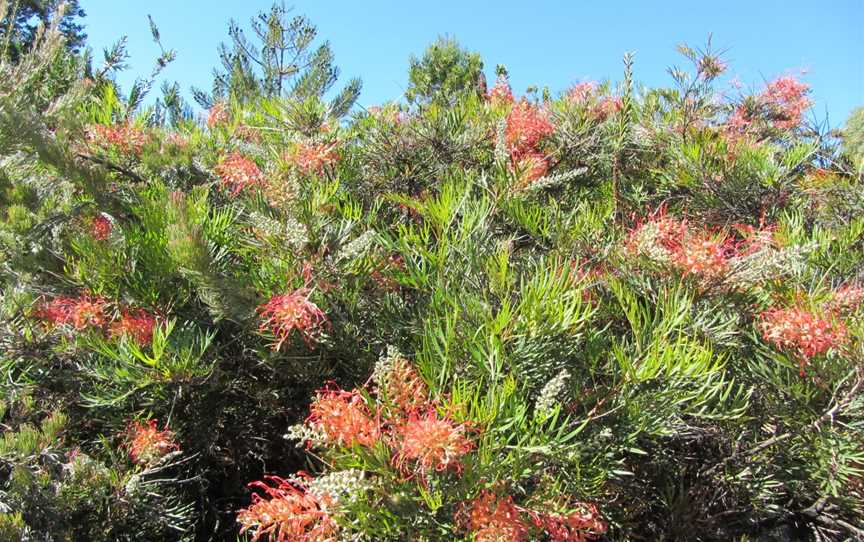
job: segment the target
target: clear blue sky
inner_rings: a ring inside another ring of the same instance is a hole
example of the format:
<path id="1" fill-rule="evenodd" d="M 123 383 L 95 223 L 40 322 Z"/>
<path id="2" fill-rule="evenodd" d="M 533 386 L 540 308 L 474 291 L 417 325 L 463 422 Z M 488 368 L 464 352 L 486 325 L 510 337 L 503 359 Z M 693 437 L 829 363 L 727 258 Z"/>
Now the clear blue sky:
<path id="1" fill-rule="evenodd" d="M 498 1 L 444 0 L 422 2 L 373 0 L 333 1 L 298 0 L 286 3 L 315 22 L 321 36 L 330 40 L 344 78 L 360 75 L 365 85 L 359 103 L 366 106 L 400 97 L 406 86 L 409 54 L 418 54 L 441 33 L 456 37 L 464 46 L 482 54 L 491 81 L 496 63 L 507 65 L 515 92 L 535 83 L 559 91 L 580 80 L 621 79 L 621 57 L 627 50 L 636 52 L 636 80 L 649 85 L 667 85 L 670 80 L 664 69 L 680 60 L 674 48 L 680 42 L 701 46 L 712 32 L 715 46 L 726 49 L 731 73 L 748 87 L 758 87 L 763 80 L 805 69 L 804 80 L 812 86 L 815 114 L 821 119 L 828 115 L 832 126 L 841 125 L 852 108 L 864 104 L 864 0 L 808 1 L 728 0 L 724 2 L 680 1 Z M 186 91 L 192 85 L 210 89 L 212 67 L 217 64 L 217 44 L 227 38 L 227 21 L 232 17 L 245 24 L 256 11 L 269 7 L 270 0 L 81 0 L 89 41 L 97 52 L 125 34 L 129 38 L 130 70 L 119 80 L 128 86 L 134 75 L 148 73 L 158 52 L 150 38 L 146 15 L 152 15 L 160 28 L 164 46 L 178 50 L 178 59 L 164 73 L 165 79 L 178 81 Z"/>

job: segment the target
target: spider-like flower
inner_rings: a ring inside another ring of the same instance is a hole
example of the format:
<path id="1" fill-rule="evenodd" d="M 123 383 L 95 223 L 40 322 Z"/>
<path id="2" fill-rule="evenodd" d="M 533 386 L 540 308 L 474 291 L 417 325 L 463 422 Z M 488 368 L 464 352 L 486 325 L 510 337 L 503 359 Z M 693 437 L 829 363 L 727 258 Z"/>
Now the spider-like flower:
<path id="1" fill-rule="evenodd" d="M 265 180 L 264 176 L 257 164 L 252 160 L 239 153 L 235 152 L 222 159 L 215 169 L 217 174 L 221 179 L 223 187 L 229 190 L 232 195 L 236 195 L 249 186 L 260 186 L 264 184 Z"/>
<path id="2" fill-rule="evenodd" d="M 516 182 L 516 188 L 521 189 L 525 188 L 544 176 L 548 172 L 549 164 L 547 158 L 541 153 L 532 151 L 524 154 L 513 167 L 514 171 L 518 174 L 518 178 Z"/>
<path id="3" fill-rule="evenodd" d="M 497 76 L 495 85 L 490 89 L 487 95 L 487 99 L 494 104 L 510 104 L 514 102 L 514 98 L 507 75 L 502 73 Z"/>
<path id="4" fill-rule="evenodd" d="M 593 94 L 597 87 L 597 83 L 592 81 L 586 81 L 574 85 L 566 94 L 567 99 L 573 103 L 580 104 L 587 102 Z"/>
<path id="5" fill-rule="evenodd" d="M 524 100 L 514 104 L 506 120 L 505 140 L 513 161 L 517 162 L 526 155 L 537 151 L 537 146 L 541 139 L 553 133 L 554 127 L 548 118 L 547 114 L 536 106 Z"/>
<path id="6" fill-rule="evenodd" d="M 157 420 L 149 420 L 146 424 L 138 421 L 131 423 L 127 430 L 127 445 L 132 461 L 137 464 L 146 465 L 152 464 L 171 452 L 180 449 L 174 438 L 174 433 L 167 428 L 161 430 L 157 429 Z"/>
<path id="7" fill-rule="evenodd" d="M 685 275 L 690 274 L 710 279 L 720 277 L 728 270 L 730 257 L 735 254 L 730 239 L 713 239 L 703 235 L 688 235 L 673 256 L 673 260 L 677 267 L 682 270 Z"/>
<path id="8" fill-rule="evenodd" d="M 292 163 L 301 171 L 306 174 L 315 173 L 319 175 L 323 173 L 325 167 L 338 161 L 339 157 L 336 147 L 336 143 L 298 143 L 293 152 L 287 158 Z"/>
<path id="9" fill-rule="evenodd" d="M 112 323 L 110 327 L 110 335 L 115 338 L 126 336 L 131 338 L 134 342 L 140 346 L 145 346 L 151 344 L 154 330 L 157 322 L 155 316 L 143 309 L 124 309 L 119 320 Z"/>
<path id="10" fill-rule="evenodd" d="M 666 210 L 662 208 L 646 220 L 639 223 L 629 232 L 626 244 L 627 250 L 632 254 L 646 257 L 657 263 L 671 263 L 678 252 L 687 230 L 686 222 L 678 220 L 666 214 Z"/>
<path id="11" fill-rule="evenodd" d="M 220 101 L 213 104 L 208 113 L 207 122 L 208 127 L 212 129 L 217 126 L 228 122 L 230 118 L 230 110 L 227 104 L 224 101 Z"/>
<path id="12" fill-rule="evenodd" d="M 843 312 L 855 312 L 861 305 L 864 300 L 864 287 L 853 285 L 855 284 L 845 284 L 835 290 L 829 303 L 829 307 L 833 310 Z"/>
<path id="13" fill-rule="evenodd" d="M 535 526 L 546 534 L 551 542 L 584 542 L 596 539 L 607 531 L 607 524 L 602 520 L 595 505 L 582 503 L 577 510 L 567 514 L 561 514 L 532 511 L 528 512 Z"/>
<path id="14" fill-rule="evenodd" d="M 123 154 L 140 155 L 149 138 L 144 132 L 127 122 L 111 125 L 103 125 L 97 124 L 91 125 L 86 129 L 85 136 L 88 143 L 95 146 L 100 149 L 107 150 L 111 148 L 115 148 Z"/>
<path id="15" fill-rule="evenodd" d="M 377 416 L 370 411 L 362 395 L 356 391 L 349 392 L 344 390 L 325 388 L 317 392 L 316 397 L 310 408 L 310 414 L 306 421 L 307 425 L 315 432 L 322 435 L 326 443 L 342 446 L 350 446 L 359 445 L 369 447 L 374 446 L 381 438 L 381 429 Z"/>
<path id="16" fill-rule="evenodd" d="M 511 496 L 499 497 L 493 493 L 485 490 L 471 503 L 466 523 L 467 529 L 473 533 L 475 542 L 520 542 L 527 540 L 529 525 L 522 519 L 520 511 L 515 505 Z"/>
<path id="17" fill-rule="evenodd" d="M 252 504 L 247 508 L 240 510 L 236 520 L 242 525 L 241 532 L 252 531 L 252 542 L 266 538 L 273 542 L 332 542 L 338 530 L 338 526 L 328 511 L 332 504 L 329 496 L 310 492 L 301 475 L 297 480 L 290 481 L 274 476 L 265 477 L 265 481 L 251 482 L 249 486 L 263 491 L 265 496 L 256 493 L 252 495 Z"/>
<path id="18" fill-rule="evenodd" d="M 113 223 L 109 216 L 104 213 L 101 213 L 92 218 L 90 225 L 90 230 L 92 238 L 98 241 L 104 241 L 108 239 L 113 229 Z"/>
<path id="19" fill-rule="evenodd" d="M 604 120 L 612 116 L 623 109 L 623 101 L 621 97 L 613 96 L 605 96 L 599 100 L 592 110 L 594 116 L 599 120 Z"/>
<path id="20" fill-rule="evenodd" d="M 36 317 L 53 325 L 69 325 L 80 331 L 90 327 L 100 328 L 105 324 L 107 319 L 105 314 L 106 302 L 101 298 L 88 295 L 84 295 L 77 298 L 73 298 L 62 296 L 44 304 L 35 313 Z"/>
<path id="21" fill-rule="evenodd" d="M 406 422 L 400 425 L 397 429 L 399 439 L 398 450 L 394 459 L 397 467 L 404 468 L 412 461 L 421 474 L 434 470 L 441 472 L 450 469 L 461 471 L 461 458 L 473 449 L 473 444 L 468 436 L 469 428 L 467 424 L 456 424 L 447 418 L 439 417 L 433 408 L 423 414 L 413 413 L 409 415 Z"/>
<path id="22" fill-rule="evenodd" d="M 759 315 L 759 326 L 765 340 L 774 344 L 778 349 L 791 351 L 799 356 L 803 373 L 803 365 L 813 357 L 839 347 L 843 344 L 846 338 L 846 330 L 841 321 L 835 323 L 820 317 L 811 312 L 801 308 L 777 308 L 766 311 Z"/>
<path id="23" fill-rule="evenodd" d="M 781 130 L 793 129 L 800 124 L 804 111 L 813 103 L 807 96 L 810 87 L 790 76 L 785 76 L 768 83 L 765 90 L 736 107 L 726 123 L 727 130 L 734 134 L 746 133 L 758 119 L 767 120 L 775 128 Z"/>
<path id="24" fill-rule="evenodd" d="M 388 351 L 388 355 L 377 362 L 373 376 L 377 389 L 378 394 L 385 396 L 387 400 L 395 406 L 397 411 L 395 414 L 400 415 L 416 412 L 428 402 L 428 388 L 425 382 L 407 360 L 391 347 Z"/>
<path id="25" fill-rule="evenodd" d="M 308 347 L 312 348 L 320 338 L 324 330 L 328 329 L 330 325 L 329 321 L 324 313 L 316 304 L 309 300 L 310 290 L 306 288 L 300 288 L 291 293 L 275 296 L 258 308 L 262 321 L 259 328 L 261 332 L 270 332 L 277 340 L 273 346 L 273 350 L 279 350 L 284 343 L 296 329 Z"/>

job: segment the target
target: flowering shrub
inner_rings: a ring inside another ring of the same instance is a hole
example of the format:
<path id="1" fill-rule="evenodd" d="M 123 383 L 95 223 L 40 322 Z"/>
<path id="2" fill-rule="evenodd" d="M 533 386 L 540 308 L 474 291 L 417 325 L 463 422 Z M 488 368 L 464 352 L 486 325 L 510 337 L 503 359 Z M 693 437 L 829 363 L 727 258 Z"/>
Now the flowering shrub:
<path id="1" fill-rule="evenodd" d="M 356 83 L 330 101 L 322 99 L 336 71 L 328 51 L 301 60 L 318 70 L 289 81 L 264 77 L 253 62 L 220 75 L 206 115 L 196 115 L 171 88 L 150 107 L 118 88 L 114 71 L 95 71 L 84 58 L 63 51 L 57 38 L 16 63 L 0 64 L 0 368 L 0 523 L 15 539 L 162 540 L 249 540 L 501 541 L 857 539 L 861 537 L 864 418 L 862 411 L 862 179 L 829 130 L 807 124 L 807 85 L 784 76 L 753 95 L 732 99 L 717 78 L 728 69 L 716 52 L 680 47 L 690 68 L 672 68 L 663 88 L 642 87 L 628 55 L 622 77 L 514 96 L 504 69 L 487 90 L 480 60 L 449 41 L 412 64 L 411 99 L 351 113 Z"/>

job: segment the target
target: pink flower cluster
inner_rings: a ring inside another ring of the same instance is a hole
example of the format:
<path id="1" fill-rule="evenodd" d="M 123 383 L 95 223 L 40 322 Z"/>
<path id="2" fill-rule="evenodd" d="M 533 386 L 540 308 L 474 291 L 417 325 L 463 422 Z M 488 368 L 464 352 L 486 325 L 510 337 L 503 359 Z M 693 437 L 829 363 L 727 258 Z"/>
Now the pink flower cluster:
<path id="1" fill-rule="evenodd" d="M 137 464 L 146 465 L 152 464 L 171 452 L 180 449 L 174 439 L 174 434 L 167 427 L 162 430 L 157 429 L 157 420 L 149 420 L 146 424 L 136 421 L 130 424 L 126 432 L 128 440 L 127 445 L 132 461 Z"/>
<path id="2" fill-rule="evenodd" d="M 273 350 L 279 350 L 292 333 L 296 330 L 309 348 L 313 347 L 326 329 L 330 327 L 330 323 L 323 311 L 308 298 L 312 291 L 304 287 L 287 294 L 274 296 L 267 302 L 259 307 L 258 311 L 262 319 L 259 330 L 271 333 L 277 340 L 273 346 Z"/>
<path id="3" fill-rule="evenodd" d="M 514 98 L 507 75 L 502 73 L 497 76 L 495 85 L 487 92 L 487 99 L 494 105 L 512 104 L 514 102 Z"/>
<path id="4" fill-rule="evenodd" d="M 799 357 L 803 374 L 803 366 L 813 357 L 824 353 L 831 349 L 838 349 L 846 340 L 846 329 L 842 322 L 833 322 L 802 308 L 794 307 L 792 308 L 778 308 L 767 310 L 759 315 L 759 327 L 765 340 L 775 345 L 778 349 L 790 351 Z"/>
<path id="5" fill-rule="evenodd" d="M 804 112 L 812 103 L 808 96 L 809 86 L 790 76 L 785 76 L 768 83 L 765 89 L 754 98 L 752 103 L 739 105 L 727 121 L 726 126 L 729 131 L 735 133 L 746 133 L 758 119 L 763 118 L 769 122 L 775 128 L 781 130 L 791 130 L 800 124 Z"/>
<path id="6" fill-rule="evenodd" d="M 235 196 L 248 187 L 253 186 L 262 186 L 265 182 L 265 178 L 258 166 L 254 161 L 239 153 L 235 152 L 222 159 L 215 169 L 216 173 L 221 178 L 222 186 L 228 190 Z"/>
<path id="7" fill-rule="evenodd" d="M 150 137 L 141 130 L 127 122 L 110 125 L 93 124 L 89 126 L 84 133 L 87 143 L 103 151 L 107 151 L 113 148 L 123 154 L 136 156 L 140 155 L 145 145 L 150 141 Z"/>
<path id="8" fill-rule="evenodd" d="M 250 487 L 262 490 L 266 498 L 256 493 L 252 497 L 252 504 L 238 513 L 237 520 L 242 526 L 241 533 L 252 530 L 253 534 L 251 541 L 255 542 L 265 537 L 273 542 L 330 542 L 334 540 L 338 527 L 328 510 L 332 503 L 330 498 L 312 493 L 302 481 L 290 481 L 274 476 L 267 476 L 265 480 L 249 483 Z"/>
<path id="9" fill-rule="evenodd" d="M 510 495 L 500 497 L 489 491 L 484 491 L 471 502 L 465 527 L 474 535 L 474 540 L 480 542 L 522 542 L 528 540 L 532 526 L 549 540 L 555 542 L 583 542 L 596 539 L 607 531 L 607 524 L 601 520 L 595 505 L 580 504 L 575 511 L 568 514 L 560 514 L 549 512 L 542 512 L 517 506 Z"/>
<path id="10" fill-rule="evenodd" d="M 208 112 L 207 122 L 207 126 L 212 129 L 217 126 L 227 123 L 230 119 L 230 109 L 227 103 L 220 101 L 213 104 L 213 105 Z"/>
<path id="11" fill-rule="evenodd" d="M 539 147 L 540 141 L 554 132 L 554 127 L 550 121 L 546 112 L 523 99 L 514 104 L 506 120 L 505 139 L 513 166 L 523 172 L 523 177 L 520 184 L 527 185 L 542 177 L 548 171 L 548 162 L 546 157 Z"/>
<path id="12" fill-rule="evenodd" d="M 339 157 L 336 147 L 337 143 L 318 143 L 305 142 L 297 144 L 293 152 L 287 156 L 288 161 L 294 164 L 299 170 L 305 174 L 309 174 L 313 173 L 321 175 L 326 167 L 338 161 Z"/>
<path id="13" fill-rule="evenodd" d="M 113 229 L 113 224 L 110 218 L 102 212 L 91 219 L 90 224 L 90 230 L 92 238 L 98 241 L 104 241 L 108 239 Z"/>
<path id="14" fill-rule="evenodd" d="M 91 329 L 103 332 L 107 331 L 108 336 L 114 339 L 118 339 L 125 336 L 129 337 L 140 346 L 145 346 L 151 343 L 157 320 L 155 316 L 143 309 L 122 308 L 120 318 L 114 318 L 108 314 L 108 302 L 100 297 L 85 294 L 77 298 L 61 296 L 43 304 L 39 309 L 34 312 L 34 316 L 52 326 L 69 326 L 78 331 Z"/>

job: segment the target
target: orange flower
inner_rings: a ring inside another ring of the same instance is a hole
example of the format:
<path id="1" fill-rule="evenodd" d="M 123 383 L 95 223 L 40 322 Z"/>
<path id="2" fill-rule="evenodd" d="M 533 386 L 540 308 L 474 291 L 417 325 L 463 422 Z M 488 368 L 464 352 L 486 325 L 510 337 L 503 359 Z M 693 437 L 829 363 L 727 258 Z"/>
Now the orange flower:
<path id="1" fill-rule="evenodd" d="M 386 397 L 398 410 L 398 414 L 406 414 L 414 412 L 427 403 L 428 389 L 425 382 L 406 359 L 400 357 L 396 357 L 379 384 L 379 393 L 384 393 Z"/>
<path id="2" fill-rule="evenodd" d="M 259 328 L 262 331 L 268 331 L 276 337 L 277 341 L 273 347 L 277 351 L 296 329 L 308 347 L 312 348 L 323 332 L 330 325 L 325 314 L 309 298 L 310 290 L 306 288 L 300 288 L 289 294 L 275 296 L 266 303 L 260 306 L 258 310 L 263 320 Z"/>
<path id="3" fill-rule="evenodd" d="M 580 510 L 565 514 L 560 514 L 529 511 L 532 520 L 536 527 L 543 531 L 552 542 L 584 542 L 595 539 L 607 531 L 607 525 L 601 519 L 595 505 L 588 504 L 580 504 Z"/>
<path id="4" fill-rule="evenodd" d="M 121 319 L 113 323 L 110 328 L 110 335 L 115 338 L 126 336 L 130 337 L 140 346 L 144 346 L 148 345 L 152 342 L 153 332 L 156 325 L 156 318 L 148 312 L 142 309 L 129 310 L 127 309 L 122 311 Z"/>
<path id="5" fill-rule="evenodd" d="M 92 237 L 98 241 L 103 241 L 108 239 L 113 229 L 113 224 L 109 217 L 102 212 L 91 219 L 90 228 Z"/>
<path id="6" fill-rule="evenodd" d="M 265 179 L 263 174 L 255 162 L 239 153 L 235 152 L 222 159 L 215 169 L 216 173 L 220 176 L 223 187 L 231 191 L 231 195 L 235 196 L 249 186 L 260 186 L 264 184 Z"/>
<path id="7" fill-rule="evenodd" d="M 468 437 L 468 426 L 464 424 L 455 424 L 448 419 L 439 417 L 435 411 L 431 409 L 424 414 L 411 413 L 406 422 L 398 426 L 399 449 L 394 459 L 397 467 L 402 468 L 409 462 L 415 462 L 418 469 L 423 473 L 433 470 L 442 471 L 449 469 L 461 470 L 460 459 L 474 448 Z"/>
<path id="8" fill-rule="evenodd" d="M 698 275 L 707 278 L 717 278 L 727 271 L 729 257 L 734 253 L 728 240 L 714 240 L 701 235 L 687 237 L 673 256 L 674 263 L 682 270 L 685 275 L 690 274 Z"/>
<path id="9" fill-rule="evenodd" d="M 582 82 L 575 85 L 567 92 L 567 97 L 572 103 L 581 104 L 587 102 L 597 88 L 597 83 L 592 81 L 588 81 L 586 82 Z"/>
<path id="10" fill-rule="evenodd" d="M 86 129 L 85 136 L 88 143 L 97 147 L 103 150 L 107 150 L 112 147 L 124 154 L 140 155 L 149 138 L 145 133 L 134 127 L 127 122 L 111 125 L 101 125 L 97 124 L 91 125 Z"/>
<path id="11" fill-rule="evenodd" d="M 497 76 L 495 85 L 490 89 L 487 95 L 487 99 L 494 104 L 510 104 L 514 102 L 514 98 L 507 75 L 502 73 Z"/>
<path id="12" fill-rule="evenodd" d="M 468 515 L 467 527 L 474 535 L 475 542 L 521 542 L 527 539 L 528 533 L 528 526 L 521 517 L 519 509 L 515 505 L 511 496 L 500 498 L 485 489 L 472 503 Z"/>
<path id="13" fill-rule="evenodd" d="M 227 123 L 230 119 L 230 111 L 228 105 L 224 102 L 220 101 L 213 104 L 208 113 L 207 124 L 210 129 L 221 124 Z"/>
<path id="14" fill-rule="evenodd" d="M 158 430 L 156 420 L 151 420 L 144 424 L 137 421 L 132 423 L 127 430 L 129 441 L 127 445 L 131 458 L 134 463 L 145 465 L 153 463 L 179 447 L 174 441 L 174 434 L 167 427 L 163 430 Z"/>
<path id="15" fill-rule="evenodd" d="M 319 175 L 323 173 L 325 167 L 336 162 L 339 157 L 336 147 L 336 143 L 325 144 L 303 143 L 298 143 L 295 150 L 286 158 L 291 162 L 300 170 L 306 174 L 315 173 Z"/>
<path id="16" fill-rule="evenodd" d="M 792 351 L 800 357 L 802 375 L 804 366 L 810 358 L 841 346 L 846 338 L 846 329 L 841 322 L 833 323 L 801 308 L 792 308 L 788 309 L 771 309 L 759 315 L 759 326 L 765 340 L 771 342 L 779 349 Z"/>
<path id="17" fill-rule="evenodd" d="M 541 139 L 553 133 L 555 128 L 548 119 L 547 115 L 537 107 L 531 104 L 524 99 L 513 106 L 507 118 L 505 134 L 505 139 L 514 162 L 518 162 L 522 157 L 533 152 L 537 151 L 537 146 Z"/>
<path id="18" fill-rule="evenodd" d="M 339 389 L 325 389 L 317 391 L 316 397 L 310 408 L 310 414 L 306 421 L 307 425 L 322 433 L 328 443 L 344 446 L 351 446 L 358 445 L 370 447 L 381 439 L 381 431 L 378 421 L 369 410 L 362 395 L 356 391 L 349 392 Z"/>
<path id="19" fill-rule="evenodd" d="M 76 299 L 62 296 L 42 305 L 42 307 L 33 314 L 38 318 L 43 320 L 53 325 L 70 325 L 79 331 L 89 327 L 101 327 L 106 323 L 105 308 L 106 302 L 101 298 L 85 295 Z"/>
<path id="20" fill-rule="evenodd" d="M 334 540 L 338 526 L 328 513 L 328 508 L 333 504 L 328 496 L 319 496 L 308 491 L 308 487 L 301 481 L 290 482 L 275 476 L 269 476 L 264 479 L 276 485 L 270 485 L 264 481 L 251 482 L 248 486 L 263 490 L 266 498 L 256 493 L 252 495 L 252 504 L 247 508 L 239 511 L 237 520 L 242 526 L 240 533 L 253 530 L 252 542 L 256 542 L 263 537 L 275 542 L 329 542 Z"/>

